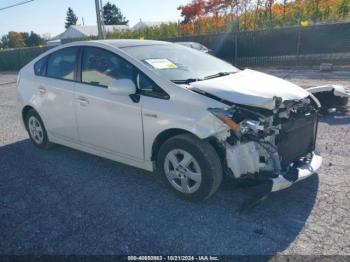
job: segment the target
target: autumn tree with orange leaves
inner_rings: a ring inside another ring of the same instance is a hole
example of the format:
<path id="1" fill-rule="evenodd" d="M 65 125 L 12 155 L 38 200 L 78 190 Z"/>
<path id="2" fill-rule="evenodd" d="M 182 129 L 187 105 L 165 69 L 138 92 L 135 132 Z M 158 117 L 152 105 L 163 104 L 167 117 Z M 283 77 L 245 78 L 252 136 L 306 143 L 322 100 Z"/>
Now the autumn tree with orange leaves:
<path id="1" fill-rule="evenodd" d="M 335 22 L 350 19 L 350 0 L 194 0 L 188 4 L 179 7 L 183 19 L 181 23 L 173 23 L 163 24 L 159 27 L 144 28 L 139 30 L 128 30 L 121 32 L 109 32 L 107 38 L 135 38 L 158 39 L 166 39 L 173 38 L 185 35 L 191 35 L 208 34 L 233 31 L 234 30 L 250 30 L 301 25 L 305 26 L 313 23 L 326 22 Z"/>
<path id="2" fill-rule="evenodd" d="M 299 25 L 303 20 L 309 23 L 328 22 L 332 22 L 350 18 L 350 0 L 195 0 L 187 4 L 178 8 L 181 12 L 183 19 L 182 24 L 185 28 L 189 23 L 196 24 L 194 23 L 204 24 L 208 27 L 212 26 L 220 31 L 230 29 L 230 22 L 237 21 L 240 25 L 241 30 L 248 30 L 260 28 L 266 28 Z"/>

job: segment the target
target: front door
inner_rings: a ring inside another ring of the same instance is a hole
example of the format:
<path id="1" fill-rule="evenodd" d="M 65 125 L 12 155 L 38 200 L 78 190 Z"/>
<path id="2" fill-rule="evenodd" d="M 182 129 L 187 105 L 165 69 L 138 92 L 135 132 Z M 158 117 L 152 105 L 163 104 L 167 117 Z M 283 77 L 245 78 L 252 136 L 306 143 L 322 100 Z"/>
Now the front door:
<path id="1" fill-rule="evenodd" d="M 80 141 L 84 145 L 93 147 L 98 150 L 134 160 L 140 161 L 144 161 L 143 146 L 143 129 L 140 103 L 134 103 L 129 96 L 124 96 L 114 95 L 109 92 L 107 87 L 114 79 L 129 79 L 133 80 L 134 70 L 133 66 L 115 54 L 103 49 L 94 47 L 85 47 L 82 54 L 81 83 L 77 83 L 76 94 L 76 106 L 78 130 Z"/>

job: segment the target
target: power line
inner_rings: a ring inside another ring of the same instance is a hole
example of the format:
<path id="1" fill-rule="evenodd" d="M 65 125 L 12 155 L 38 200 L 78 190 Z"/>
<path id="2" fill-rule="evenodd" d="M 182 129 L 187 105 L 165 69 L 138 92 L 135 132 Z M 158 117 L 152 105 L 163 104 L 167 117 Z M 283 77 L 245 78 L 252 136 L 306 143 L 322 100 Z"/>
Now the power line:
<path id="1" fill-rule="evenodd" d="M 2 7 L 1 6 L 0 11 L 11 8 L 22 5 L 26 4 L 30 2 L 32 2 L 35 0 L 24 0 L 26 1 L 22 1 L 8 6 Z"/>

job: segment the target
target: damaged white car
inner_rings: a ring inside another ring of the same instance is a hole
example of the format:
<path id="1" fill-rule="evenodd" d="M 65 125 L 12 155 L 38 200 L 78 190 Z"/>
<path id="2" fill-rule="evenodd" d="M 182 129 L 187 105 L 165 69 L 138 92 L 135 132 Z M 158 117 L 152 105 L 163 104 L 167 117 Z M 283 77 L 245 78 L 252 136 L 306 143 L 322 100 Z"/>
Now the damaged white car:
<path id="1" fill-rule="evenodd" d="M 178 45 L 165 42 L 129 40 L 111 40 L 107 41 L 77 42 L 54 48 L 31 62 L 20 71 L 17 84 L 21 103 L 21 117 L 32 141 L 38 148 L 47 148 L 54 143 L 63 145 L 151 171 L 157 170 L 166 183 L 180 195 L 191 200 L 207 199 L 216 192 L 225 176 L 235 179 L 247 179 L 266 180 L 271 182 L 270 191 L 278 191 L 312 175 L 320 168 L 322 158 L 314 152 L 317 132 L 319 103 L 310 93 L 295 85 L 275 77 L 250 70 L 239 70 L 226 62 L 204 53 Z"/>

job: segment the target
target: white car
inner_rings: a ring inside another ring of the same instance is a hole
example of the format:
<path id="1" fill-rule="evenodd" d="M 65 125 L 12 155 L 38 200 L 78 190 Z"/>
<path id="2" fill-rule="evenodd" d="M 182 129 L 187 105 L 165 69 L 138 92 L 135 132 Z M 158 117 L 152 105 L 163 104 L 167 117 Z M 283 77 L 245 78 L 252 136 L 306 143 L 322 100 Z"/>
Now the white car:
<path id="1" fill-rule="evenodd" d="M 17 85 L 21 104 L 21 117 L 32 141 L 38 148 L 48 148 L 53 142 L 150 171 L 157 170 L 166 183 L 180 195 L 190 200 L 202 200 L 210 197 L 218 190 L 224 176 L 240 179 L 266 180 L 271 182 L 271 191 L 281 190 L 315 173 L 321 164 L 322 158 L 314 152 L 317 131 L 319 103 L 310 93 L 295 85 L 275 77 L 247 69 L 242 71 L 219 59 L 196 50 L 167 42 L 134 40 L 108 40 L 104 41 L 76 42 L 51 49 L 24 67 L 19 73 Z"/>

